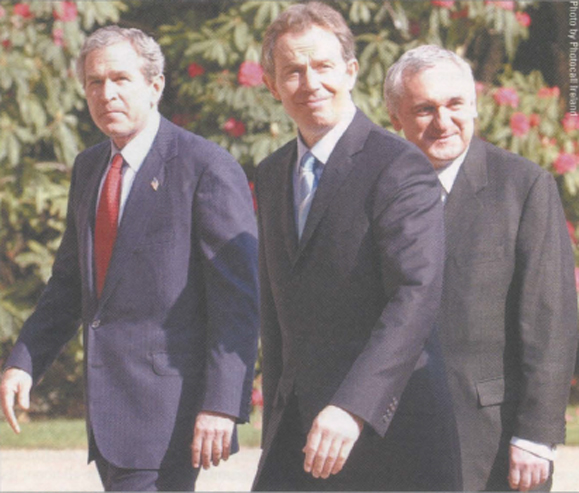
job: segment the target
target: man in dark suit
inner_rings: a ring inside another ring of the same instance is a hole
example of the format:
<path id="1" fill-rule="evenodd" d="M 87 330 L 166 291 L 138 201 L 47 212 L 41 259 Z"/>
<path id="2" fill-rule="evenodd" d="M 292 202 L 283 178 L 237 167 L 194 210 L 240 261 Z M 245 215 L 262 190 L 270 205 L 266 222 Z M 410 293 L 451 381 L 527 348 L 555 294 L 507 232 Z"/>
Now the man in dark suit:
<path id="1" fill-rule="evenodd" d="M 533 163 L 473 137 L 476 112 L 475 84 L 469 65 L 455 54 L 436 46 L 423 46 L 407 52 L 389 71 L 385 83 L 385 96 L 393 124 L 397 130 L 402 129 L 407 139 L 418 145 L 429 158 L 444 188 L 446 240 L 445 276 L 440 315 L 438 321 L 460 437 L 464 486 L 466 490 L 527 490 L 535 487 L 550 488 L 554 444 L 564 442 L 564 417 L 577 347 L 577 314 L 573 256 L 556 184 L 550 174 Z"/>
<path id="2" fill-rule="evenodd" d="M 439 184 L 427 160 L 416 147 L 373 124 L 353 103 L 350 95 L 358 70 L 353 36 L 340 14 L 322 3 L 292 5 L 274 21 L 265 34 L 262 57 L 267 87 L 298 126 L 299 136 L 261 163 L 257 175 L 264 402 L 263 452 L 253 488 L 261 490 L 449 490 L 460 488 L 452 416 L 446 407 L 443 374 L 434 338 L 429 340 L 440 298 L 444 239 Z"/>
<path id="3" fill-rule="evenodd" d="M 159 115 L 157 107 L 164 85 L 163 56 L 157 43 L 139 30 L 110 27 L 98 30 L 86 40 L 77 66 L 94 123 L 111 139 L 78 155 L 73 170 L 66 230 L 54 264 L 53 273 L 33 315 L 26 323 L 8 360 L 1 387 L 2 408 L 14 430 L 20 431 L 14 413 L 15 398 L 26 409 L 32 383 L 38 381 L 82 321 L 84 332 L 87 422 L 90 441 L 90 459 L 95 459 L 106 490 L 192 490 L 200 466 L 218 465 L 235 446 L 234 422 L 247 421 L 257 342 L 257 245 L 255 220 L 247 180 L 239 165 L 220 147 L 173 125 Z"/>

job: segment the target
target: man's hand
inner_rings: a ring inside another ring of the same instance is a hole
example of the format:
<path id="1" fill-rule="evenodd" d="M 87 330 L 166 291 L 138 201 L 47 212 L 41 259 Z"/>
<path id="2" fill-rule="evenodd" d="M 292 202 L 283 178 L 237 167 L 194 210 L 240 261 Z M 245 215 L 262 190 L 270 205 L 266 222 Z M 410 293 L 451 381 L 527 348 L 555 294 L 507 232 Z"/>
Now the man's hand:
<path id="1" fill-rule="evenodd" d="M 311 473 L 316 478 L 326 479 L 332 474 L 336 474 L 341 471 L 348 457 L 364 426 L 364 420 L 336 406 L 329 405 L 320 412 L 314 421 L 308 435 L 307 442 L 303 450 L 305 454 L 304 469 L 307 473 Z"/>
<path id="2" fill-rule="evenodd" d="M 510 445 L 509 455 L 510 457 L 510 467 L 508 479 L 510 487 L 514 490 L 527 491 L 538 486 L 543 483 L 548 479 L 550 471 L 550 461 L 546 459 L 539 457 L 523 449 Z"/>
<path id="3" fill-rule="evenodd" d="M 16 368 L 10 368 L 4 372 L 0 386 L 0 401 L 3 412 L 8 422 L 16 434 L 19 434 L 21 430 L 15 414 L 14 407 L 16 401 L 21 408 L 25 410 L 29 410 L 30 397 L 30 393 L 32 386 L 32 378 L 26 371 Z"/>
<path id="4" fill-rule="evenodd" d="M 192 462 L 194 469 L 203 466 L 204 469 L 209 469 L 212 463 L 215 466 L 219 465 L 221 459 L 225 460 L 229 459 L 231 442 L 235 422 L 235 418 L 227 415 L 213 412 L 202 411 L 197 416 L 194 429 L 194 435 L 192 445 Z"/>

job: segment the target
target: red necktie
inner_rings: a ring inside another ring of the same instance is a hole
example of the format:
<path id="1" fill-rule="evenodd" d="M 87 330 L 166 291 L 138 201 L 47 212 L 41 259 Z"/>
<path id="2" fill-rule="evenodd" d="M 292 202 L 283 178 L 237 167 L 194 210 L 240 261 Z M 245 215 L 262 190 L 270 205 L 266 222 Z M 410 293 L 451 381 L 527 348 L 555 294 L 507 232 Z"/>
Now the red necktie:
<path id="1" fill-rule="evenodd" d="M 96 217 L 95 230 L 95 257 L 97 294 L 100 298 L 104 284 L 107 271 L 112 254 L 114 244 L 117 234 L 122 178 L 122 169 L 123 159 L 121 154 L 116 154 L 113 159 L 102 189 Z"/>

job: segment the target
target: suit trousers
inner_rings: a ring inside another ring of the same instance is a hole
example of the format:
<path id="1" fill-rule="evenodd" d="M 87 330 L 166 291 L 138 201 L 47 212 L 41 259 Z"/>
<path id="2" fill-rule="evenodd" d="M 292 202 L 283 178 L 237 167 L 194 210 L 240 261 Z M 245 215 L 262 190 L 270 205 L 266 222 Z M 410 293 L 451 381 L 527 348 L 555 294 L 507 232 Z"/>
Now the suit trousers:
<path id="1" fill-rule="evenodd" d="M 294 395 L 290 399 L 285 409 L 272 449 L 265 462 L 259 479 L 254 486 L 254 491 L 457 491 L 462 489 L 462 483 L 456 467 L 456 459 L 446 446 L 444 435 L 445 431 L 434 421 L 431 429 L 433 433 L 417 446 L 417 437 L 408 437 L 408 430 L 413 433 L 405 421 L 408 416 L 400 416 L 397 424 L 395 419 L 385 437 L 381 437 L 366 425 L 341 472 L 326 479 L 317 479 L 304 471 L 303 467 L 305 455 L 302 451 L 307 439 L 307 433 L 299 413 L 298 398 Z M 432 435 L 436 435 L 436 439 L 432 441 Z"/>
<path id="2" fill-rule="evenodd" d="M 197 477 L 200 469 L 193 469 L 191 462 L 190 455 L 186 454 L 186 459 L 162 465 L 160 469 L 129 469 L 117 467 L 106 460 L 94 445 L 93 454 L 101 481 L 106 491 L 194 491 Z"/>

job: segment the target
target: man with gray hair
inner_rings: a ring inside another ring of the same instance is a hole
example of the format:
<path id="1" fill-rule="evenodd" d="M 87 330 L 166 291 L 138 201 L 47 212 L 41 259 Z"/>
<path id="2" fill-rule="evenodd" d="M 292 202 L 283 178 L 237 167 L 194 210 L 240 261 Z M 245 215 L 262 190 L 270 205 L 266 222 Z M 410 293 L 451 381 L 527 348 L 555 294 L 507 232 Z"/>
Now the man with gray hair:
<path id="1" fill-rule="evenodd" d="M 565 427 L 564 417 L 577 347 L 577 313 L 573 256 L 556 184 L 551 175 L 535 164 L 474 137 L 474 120 L 477 115 L 475 84 L 470 66 L 455 53 L 436 46 L 421 46 L 406 53 L 388 70 L 384 89 L 387 106 L 393 125 L 426 154 L 436 171 L 444 190 L 446 251 L 443 296 L 438 321 L 460 439 L 464 488 L 468 490 L 527 490 L 535 488 L 550 489 L 554 446 L 564 441 Z"/>
<path id="2" fill-rule="evenodd" d="M 106 491 L 193 491 L 199 468 L 217 465 L 237 447 L 234 423 L 247 421 L 257 347 L 256 225 L 248 183 L 240 166 L 224 149 L 161 118 L 157 108 L 164 87 L 163 56 L 157 42 L 139 30 L 111 26 L 97 30 L 85 41 L 78 63 L 78 74 L 84 87 L 92 120 L 110 139 L 79 154 L 73 168 L 66 228 L 54 265 L 52 275 L 33 315 L 28 319 L 9 358 L 0 388 L 2 409 L 15 433 L 20 431 L 14 410 L 15 400 L 23 409 L 29 406 L 29 392 L 82 323 L 84 336 L 87 424 L 90 460 L 95 460 Z"/>

